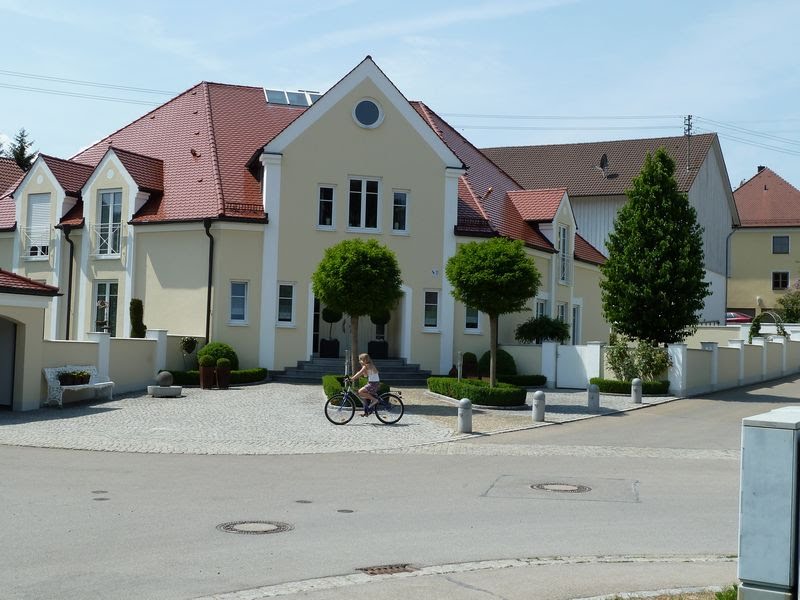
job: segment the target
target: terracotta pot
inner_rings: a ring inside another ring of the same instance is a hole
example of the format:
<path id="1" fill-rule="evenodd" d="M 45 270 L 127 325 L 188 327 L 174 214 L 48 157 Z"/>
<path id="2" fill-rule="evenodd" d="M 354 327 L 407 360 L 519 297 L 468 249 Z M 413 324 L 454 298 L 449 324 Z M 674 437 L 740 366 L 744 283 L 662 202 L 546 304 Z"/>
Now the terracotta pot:
<path id="1" fill-rule="evenodd" d="M 219 389 L 228 389 L 230 384 L 231 372 L 231 368 L 216 367 L 216 377 L 217 385 Z"/>
<path id="2" fill-rule="evenodd" d="M 215 382 L 215 367 L 209 367 L 199 366 L 200 382 L 200 387 L 203 389 L 213 389 Z"/>

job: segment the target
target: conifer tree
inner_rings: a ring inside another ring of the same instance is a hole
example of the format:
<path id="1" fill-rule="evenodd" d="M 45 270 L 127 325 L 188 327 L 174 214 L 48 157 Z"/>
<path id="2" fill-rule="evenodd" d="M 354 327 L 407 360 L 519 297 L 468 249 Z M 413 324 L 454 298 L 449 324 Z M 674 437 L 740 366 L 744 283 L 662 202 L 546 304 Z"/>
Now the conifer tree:
<path id="1" fill-rule="evenodd" d="M 21 128 L 12 141 L 5 153 L 9 158 L 13 158 L 22 171 L 28 171 L 33 163 L 36 153 L 30 150 L 34 142 L 28 139 L 28 135 L 25 129 Z"/>

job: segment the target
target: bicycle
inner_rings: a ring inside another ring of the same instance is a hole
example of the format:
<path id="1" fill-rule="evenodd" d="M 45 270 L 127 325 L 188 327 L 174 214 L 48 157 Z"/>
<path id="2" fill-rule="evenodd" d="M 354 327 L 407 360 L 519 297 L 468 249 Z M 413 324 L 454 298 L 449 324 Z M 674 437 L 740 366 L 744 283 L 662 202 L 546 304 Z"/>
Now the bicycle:
<path id="1" fill-rule="evenodd" d="M 367 415 L 374 413 L 378 420 L 385 424 L 393 424 L 398 422 L 405 413 L 400 391 L 391 391 L 378 395 L 378 403 L 370 409 L 364 406 L 362 400 L 353 388 L 353 382 L 349 377 L 345 377 L 343 381 L 344 387 L 343 391 L 335 394 L 326 401 L 325 408 L 325 416 L 332 423 L 336 425 L 345 425 L 353 418 L 357 405 L 363 406 Z"/>

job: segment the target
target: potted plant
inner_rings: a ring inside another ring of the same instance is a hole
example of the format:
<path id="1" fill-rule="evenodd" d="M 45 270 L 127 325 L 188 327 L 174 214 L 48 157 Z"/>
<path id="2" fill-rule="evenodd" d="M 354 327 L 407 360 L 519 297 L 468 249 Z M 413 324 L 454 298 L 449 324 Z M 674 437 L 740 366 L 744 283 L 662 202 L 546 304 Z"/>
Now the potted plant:
<path id="1" fill-rule="evenodd" d="M 209 355 L 204 355 L 199 358 L 199 364 L 200 386 L 203 389 L 210 389 L 214 387 L 215 379 L 215 371 L 216 361 L 214 357 Z"/>
<path id="2" fill-rule="evenodd" d="M 58 379 L 61 386 L 75 385 L 75 378 L 72 371 L 68 371 L 66 372 L 62 372 L 58 374 Z"/>
<path id="3" fill-rule="evenodd" d="M 342 313 L 326 306 L 322 311 L 321 316 L 324 321 L 330 324 L 329 333 L 329 339 L 320 339 L 319 352 L 320 358 L 339 358 L 339 340 L 332 337 L 332 332 L 333 324 L 341 320 Z"/>
<path id="4" fill-rule="evenodd" d="M 91 376 L 89 372 L 85 371 L 79 371 L 72 373 L 75 378 L 75 385 L 83 385 L 88 384 Z"/>
<path id="5" fill-rule="evenodd" d="M 216 375 L 217 387 L 220 389 L 228 389 L 230 384 L 231 374 L 231 360 L 227 358 L 219 358 L 216 362 Z"/>
<path id="6" fill-rule="evenodd" d="M 187 370 L 193 365 L 193 361 L 190 358 L 195 351 L 198 342 L 196 338 L 191 336 L 186 336 L 181 338 L 180 345 L 183 354 L 184 366 Z"/>
<path id="7" fill-rule="evenodd" d="M 388 344 L 384 335 L 384 339 L 370 341 L 368 344 L 368 352 L 372 359 L 384 359 L 388 358 Z M 390 312 L 386 310 L 378 314 L 370 315 L 370 319 L 372 323 L 379 327 L 384 327 L 385 332 L 385 325 L 390 321 Z"/>

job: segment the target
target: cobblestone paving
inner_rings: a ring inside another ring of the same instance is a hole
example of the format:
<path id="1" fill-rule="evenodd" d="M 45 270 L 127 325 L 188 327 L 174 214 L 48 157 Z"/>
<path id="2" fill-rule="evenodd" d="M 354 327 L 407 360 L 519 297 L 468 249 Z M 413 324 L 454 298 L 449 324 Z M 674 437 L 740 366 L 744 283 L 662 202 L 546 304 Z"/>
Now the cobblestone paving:
<path id="1" fill-rule="evenodd" d="M 570 451 L 542 446 L 523 447 L 492 445 L 476 448 L 448 443 L 467 437 L 454 431 L 457 426 L 457 404 L 420 389 L 403 390 L 406 413 L 398 425 L 384 426 L 373 416 L 362 418 L 357 414 L 349 424 L 341 426 L 330 425 L 323 413 L 324 398 L 320 386 L 269 383 L 226 390 L 185 389 L 181 398 L 152 398 L 144 394 L 127 394 L 112 401 L 69 405 L 62 409 L 45 409 L 23 413 L 0 412 L 0 444 L 9 445 L 122 452 L 209 454 L 299 454 L 353 451 L 497 454 L 522 454 Z M 628 396 L 601 396 L 601 413 L 591 414 L 586 407 L 586 392 L 547 392 L 546 423 L 532 423 L 531 408 L 516 410 L 492 410 L 475 408 L 473 412 L 473 432 L 487 434 L 586 418 L 668 401 L 673 398 L 645 398 L 643 405 L 634 405 Z"/>

